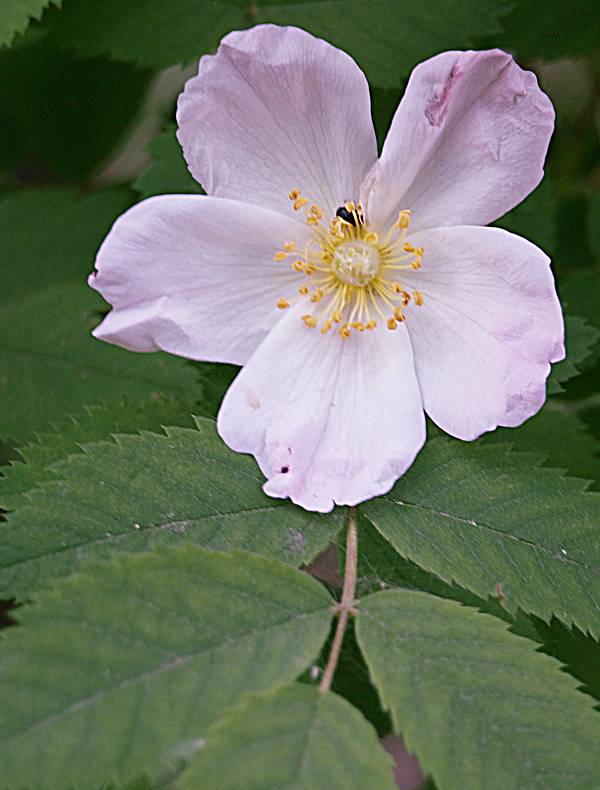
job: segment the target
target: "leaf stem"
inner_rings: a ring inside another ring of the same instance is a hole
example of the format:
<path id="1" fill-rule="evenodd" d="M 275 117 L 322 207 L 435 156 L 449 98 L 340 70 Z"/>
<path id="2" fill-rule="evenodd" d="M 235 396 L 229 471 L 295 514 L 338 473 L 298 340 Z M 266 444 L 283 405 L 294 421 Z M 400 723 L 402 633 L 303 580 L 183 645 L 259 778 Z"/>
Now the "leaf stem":
<path id="1" fill-rule="evenodd" d="M 354 610 L 357 573 L 358 542 L 357 535 L 357 507 L 349 507 L 349 514 L 343 587 L 341 601 L 337 607 L 339 618 L 326 667 L 318 690 L 323 694 L 329 691 L 338 661 L 342 644 L 350 613 Z"/>

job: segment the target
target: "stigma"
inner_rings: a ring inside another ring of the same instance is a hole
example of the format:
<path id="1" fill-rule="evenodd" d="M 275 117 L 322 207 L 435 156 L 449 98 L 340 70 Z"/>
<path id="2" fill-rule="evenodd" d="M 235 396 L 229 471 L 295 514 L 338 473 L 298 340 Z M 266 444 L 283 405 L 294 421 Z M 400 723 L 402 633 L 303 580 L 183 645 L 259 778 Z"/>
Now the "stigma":
<path id="1" fill-rule="evenodd" d="M 383 238 L 369 228 L 361 205 L 349 200 L 337 209 L 335 215 L 328 221 L 322 208 L 303 196 L 299 189 L 294 189 L 288 194 L 294 211 L 304 213 L 306 223 L 314 229 L 314 236 L 300 252 L 293 241 L 286 241 L 274 255 L 275 263 L 289 263 L 295 272 L 308 278 L 298 288 L 299 297 L 306 299 L 307 311 L 301 318 L 307 329 L 319 328 L 322 336 L 335 329 L 340 337 L 347 340 L 352 334 L 375 330 L 379 325 L 393 332 L 405 319 L 405 309 L 410 305 L 421 307 L 425 301 L 422 292 L 406 288 L 401 281 L 402 270 L 416 270 L 421 267 L 424 250 L 413 246 L 406 240 L 411 214 L 409 210 L 400 211 L 396 221 Z M 282 297 L 276 304 L 281 310 L 291 306 L 291 302 Z"/>

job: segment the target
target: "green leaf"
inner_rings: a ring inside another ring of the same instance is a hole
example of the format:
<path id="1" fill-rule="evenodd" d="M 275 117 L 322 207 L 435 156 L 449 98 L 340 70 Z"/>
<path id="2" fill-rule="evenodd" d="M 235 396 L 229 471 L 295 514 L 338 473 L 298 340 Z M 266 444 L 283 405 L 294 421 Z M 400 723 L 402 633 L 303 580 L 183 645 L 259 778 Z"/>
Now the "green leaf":
<path id="1" fill-rule="evenodd" d="M 60 14 L 52 15 L 51 22 L 53 33 L 61 43 L 89 55 L 107 55 L 114 59 L 160 68 L 182 62 L 189 62 L 216 48 L 221 38 L 232 29 L 244 27 L 245 13 L 244 5 L 215 0 L 171 0 L 168 4 L 161 0 L 146 0 L 141 4 L 135 0 L 108 0 L 91 4 L 86 0 L 70 0 Z"/>
<path id="2" fill-rule="evenodd" d="M 197 748 L 209 725 L 245 691 L 268 689 L 289 682 L 314 658 L 327 634 L 331 617 L 331 597 L 315 580 L 276 561 L 241 552 L 222 554 L 187 545 L 150 554 L 116 557 L 109 563 L 99 564 L 56 585 L 54 590 L 37 596 L 35 605 L 18 610 L 21 627 L 8 629 L 0 655 L 3 684 L 3 704 L 0 713 L 0 761 L 2 765 L 2 787 L 31 787 L 40 788 L 93 787 L 110 780 L 126 781 L 144 774 L 154 775 L 188 757 Z"/>
<path id="3" fill-rule="evenodd" d="M 99 168 L 127 132 L 141 107 L 152 72 L 129 64 L 111 62 L 103 58 L 78 57 L 57 47 L 50 36 L 28 35 L 19 46 L 0 53 L 0 71 L 3 77 L 0 87 L 0 121 L 3 131 L 0 155 L 0 169 L 4 183 L 54 183 L 86 180 L 95 168 Z"/>
<path id="4" fill-rule="evenodd" d="M 559 288 L 562 301 L 568 305 L 569 309 L 584 319 L 600 331 L 600 315 L 598 308 L 600 301 L 600 274 L 595 271 L 587 271 L 571 275 L 561 280 L 559 284 Z M 600 225 L 600 210 L 598 218 Z"/>
<path id="5" fill-rule="evenodd" d="M 500 219 L 493 223 L 494 225 L 526 238 L 551 255 L 556 245 L 555 233 L 556 229 L 555 205 L 553 200 L 551 186 L 549 181 L 546 177 L 539 186 L 522 202 Z"/>
<path id="6" fill-rule="evenodd" d="M 416 753 L 424 770 L 431 773 L 437 785 L 446 790 L 505 790 L 509 788 L 595 788 L 600 774 L 600 718 L 592 709 L 590 698 L 576 691 L 576 682 L 562 671 L 556 661 L 535 651 L 531 643 L 508 632 L 505 623 L 450 601 L 419 592 L 389 591 L 374 594 L 361 601 L 357 627 L 358 639 L 385 706 L 390 708 L 396 731 L 401 732 L 409 751 Z"/>
<path id="7" fill-rule="evenodd" d="M 31 21 L 32 18 L 39 20 L 44 9 L 51 3 L 59 6 L 62 0 L 4 0 L 0 6 L 0 47 L 11 43 L 15 35 L 24 31 Z"/>
<path id="8" fill-rule="evenodd" d="M 425 4 L 404 5 L 401 10 L 386 0 L 372 0 L 367 10 L 362 0 L 310 0 L 306 2 L 261 3 L 254 12 L 243 2 L 176 0 L 166 4 L 161 0 L 147 0 L 141 5 L 133 0 L 108 0 L 91 6 L 84 0 L 71 0 L 60 14 L 54 15 L 53 29 L 60 41 L 87 54 L 107 54 L 114 58 L 159 67 L 194 59 L 216 47 L 221 37 L 232 29 L 239 29 L 255 22 L 273 22 L 284 25 L 298 25 L 348 51 L 366 71 L 373 84 L 398 87 L 418 61 L 449 48 L 467 48 L 480 36 L 500 31 L 499 20 L 510 7 L 504 0 L 438 0 Z"/>
<path id="9" fill-rule="evenodd" d="M 95 339 L 90 335 L 104 307 L 104 301 L 82 281 L 44 288 L 23 299 L 4 306 L 0 318 L 0 434 L 22 443 L 37 429 L 44 430 L 53 422 L 85 405 L 106 401 L 120 401 L 123 395 L 133 398 L 189 395 L 196 387 L 197 375 L 192 366 L 180 359 L 163 354 L 136 354 Z"/>
<path id="10" fill-rule="evenodd" d="M 600 541 L 598 537 L 600 518 L 600 495 L 586 492 L 587 483 L 566 476 L 558 470 L 539 467 L 541 458 L 513 452 L 503 445 L 469 445 L 439 438 L 428 442 L 410 470 L 386 496 L 367 502 L 361 511 L 401 555 L 449 583 L 453 582 L 485 599 L 489 595 L 497 597 L 510 613 L 519 607 L 549 621 L 553 613 L 563 621 L 595 634 L 600 633 L 600 580 L 597 569 L 600 564 Z"/>
<path id="11" fill-rule="evenodd" d="M 150 163 L 133 184 L 133 188 L 144 198 L 162 194 L 204 194 L 203 190 L 199 183 L 195 181 L 188 169 L 181 147 L 175 135 L 176 127 L 172 125 L 150 142 L 149 149 L 152 158 Z"/>
<path id="12" fill-rule="evenodd" d="M 486 46 L 497 46 L 515 52 L 519 59 L 555 59 L 586 53 L 600 46 L 600 7 L 597 3 L 586 0 L 571 0 L 567 3 L 562 0 L 530 0 L 513 4 L 510 14 L 502 20 L 503 31 L 489 41 L 484 42 Z"/>
<path id="13" fill-rule="evenodd" d="M 575 315 L 566 315 L 565 320 L 566 358 L 553 366 L 547 381 L 547 394 L 556 394 L 564 391 L 562 384 L 576 376 L 589 365 L 592 360 L 596 359 L 600 342 L 600 330 L 588 323 L 585 319 Z"/>
<path id="14" fill-rule="evenodd" d="M 464 49 L 473 45 L 477 37 L 498 32 L 501 28 L 499 22 L 510 6 L 502 0 L 433 0 L 429 2 L 398 5 L 387 0 L 372 0 L 366 7 L 363 0 L 310 0 L 306 2 L 287 2 L 259 4 L 258 21 L 299 26 L 345 50 L 355 58 L 373 84 L 383 87 L 397 87 L 409 76 L 411 69 L 421 61 L 448 49 Z"/>
<path id="15" fill-rule="evenodd" d="M 269 693 L 250 695 L 243 704 L 229 713 L 208 732 L 205 745 L 182 776 L 179 786 L 183 789 L 193 790 L 202 787 L 224 790 L 262 790 L 266 788 L 314 790 L 364 790 L 370 788 L 381 790 L 394 790 L 396 785 L 392 777 L 392 762 L 378 742 L 375 732 L 358 711 L 343 698 L 331 693 L 321 694 L 317 689 L 300 683 Z"/>
<path id="16" fill-rule="evenodd" d="M 597 670 L 600 665 L 600 643 L 575 628 L 569 628 L 555 619 L 548 623 L 532 617 L 532 622 L 537 633 L 536 638 L 542 645 L 542 650 L 564 664 L 567 671 L 582 683 L 581 689 L 600 701 L 600 675 Z"/>
<path id="17" fill-rule="evenodd" d="M 595 481 L 595 489 L 600 481 L 600 443 L 591 435 L 585 423 L 577 415 L 550 409 L 551 403 L 517 429 L 507 428 L 500 428 L 483 436 L 479 441 L 483 443 L 511 443 L 516 450 L 539 453 L 546 457 L 545 465 L 565 469 L 571 475 Z"/>
<path id="18" fill-rule="evenodd" d="M 7 303 L 40 289 L 79 278 L 83 281 L 92 270 L 96 251 L 114 220 L 132 204 L 132 195 L 126 188 L 113 188 L 96 191 L 82 198 L 72 189 L 30 190 L 8 193 L 0 198 L 0 260 L 4 263 L 0 270 L 0 303 Z"/>
<path id="19" fill-rule="evenodd" d="M 179 428 L 167 429 L 167 435 L 118 436 L 116 442 L 87 445 L 82 453 L 53 466 L 56 482 L 43 484 L 28 495 L 29 504 L 16 510 L 0 528 L 5 537 L 0 542 L 0 597 L 25 597 L 57 576 L 67 575 L 89 557 L 106 557 L 117 551 L 140 551 L 157 545 L 191 543 L 217 548 L 239 547 L 278 557 L 296 566 L 309 561 L 329 544 L 343 524 L 343 509 L 325 516 L 305 511 L 284 500 L 272 499 L 262 492 L 263 479 L 253 459 L 230 451 L 218 437 L 213 420 L 198 419 L 198 430 Z"/>
<path id="20" fill-rule="evenodd" d="M 596 191 L 591 197 L 589 205 L 589 212 L 588 223 L 590 240 L 589 240 L 592 251 L 597 262 L 600 262 L 600 191 Z M 597 273 L 595 276 L 596 282 L 599 280 Z M 598 289 L 598 284 L 594 287 Z"/>
<path id="21" fill-rule="evenodd" d="M 181 401 L 169 398 L 141 401 L 126 401 L 108 406 L 89 407 L 79 414 L 60 423 L 53 432 L 38 434 L 37 440 L 19 449 L 20 458 L 1 470 L 0 483 L 0 509 L 11 510 L 26 502 L 22 496 L 42 482 L 56 478 L 48 467 L 71 454 L 82 452 L 80 444 L 108 439 L 115 434 L 136 432 L 141 430 L 158 431 L 165 425 L 175 425 L 179 427 L 191 427 L 193 423 L 192 413 L 194 406 L 191 401 Z"/>

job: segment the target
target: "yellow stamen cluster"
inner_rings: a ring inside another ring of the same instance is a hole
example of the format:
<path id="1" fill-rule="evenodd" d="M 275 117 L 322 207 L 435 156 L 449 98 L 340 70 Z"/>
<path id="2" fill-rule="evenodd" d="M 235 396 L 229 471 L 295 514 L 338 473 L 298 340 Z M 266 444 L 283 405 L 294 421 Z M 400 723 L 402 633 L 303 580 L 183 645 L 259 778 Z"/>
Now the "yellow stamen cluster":
<path id="1" fill-rule="evenodd" d="M 422 247 L 415 248 L 406 238 L 411 216 L 410 210 L 401 210 L 394 225 L 382 238 L 367 227 L 362 206 L 348 200 L 331 221 L 326 221 L 321 207 L 309 201 L 297 188 L 288 193 L 295 211 L 303 211 L 308 225 L 314 228 L 315 236 L 304 248 L 300 255 L 293 241 L 286 241 L 273 257 L 276 262 L 288 261 L 294 270 L 312 278 L 310 285 L 302 284 L 298 290 L 301 297 L 309 296 L 308 305 L 314 305 L 314 310 L 303 315 L 302 320 L 308 328 L 316 328 L 321 322 L 320 333 L 327 334 L 334 326 L 341 338 L 349 338 L 353 332 L 372 331 L 378 326 L 378 317 L 389 330 L 395 330 L 405 319 L 404 310 L 411 302 L 422 307 L 424 300 L 422 292 L 418 290 L 409 291 L 397 278 L 402 270 L 416 270 L 421 267 L 424 251 Z M 276 305 L 281 309 L 289 308 L 290 302 L 282 297 Z"/>

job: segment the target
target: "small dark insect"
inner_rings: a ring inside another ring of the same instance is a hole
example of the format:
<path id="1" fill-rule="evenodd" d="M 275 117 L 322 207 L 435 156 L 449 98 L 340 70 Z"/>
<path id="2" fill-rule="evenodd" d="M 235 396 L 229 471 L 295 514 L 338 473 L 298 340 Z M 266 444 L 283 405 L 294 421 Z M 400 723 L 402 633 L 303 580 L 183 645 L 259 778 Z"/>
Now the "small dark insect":
<path id="1" fill-rule="evenodd" d="M 289 471 L 289 467 L 287 466 L 283 466 L 281 469 L 281 473 L 288 473 Z"/>
<path id="2" fill-rule="evenodd" d="M 351 225 L 356 227 L 356 221 L 355 214 L 347 210 L 345 206 L 340 206 L 336 211 L 336 216 Z M 358 214 L 359 218 L 360 223 L 360 217 Z"/>

